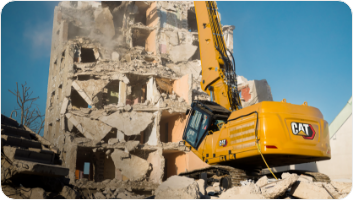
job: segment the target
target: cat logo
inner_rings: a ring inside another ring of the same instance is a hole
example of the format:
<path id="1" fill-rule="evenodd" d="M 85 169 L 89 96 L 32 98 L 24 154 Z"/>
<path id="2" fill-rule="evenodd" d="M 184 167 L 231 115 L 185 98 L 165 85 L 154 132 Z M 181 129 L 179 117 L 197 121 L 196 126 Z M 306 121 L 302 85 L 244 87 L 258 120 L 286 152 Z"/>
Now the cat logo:
<path id="1" fill-rule="evenodd" d="M 219 141 L 219 146 L 225 147 L 227 144 L 227 140 L 225 139 Z"/>
<path id="2" fill-rule="evenodd" d="M 305 139 L 309 139 L 312 140 L 315 136 L 315 131 L 311 125 L 309 124 L 293 122 L 291 123 L 292 133 L 295 135 L 301 136 Z"/>

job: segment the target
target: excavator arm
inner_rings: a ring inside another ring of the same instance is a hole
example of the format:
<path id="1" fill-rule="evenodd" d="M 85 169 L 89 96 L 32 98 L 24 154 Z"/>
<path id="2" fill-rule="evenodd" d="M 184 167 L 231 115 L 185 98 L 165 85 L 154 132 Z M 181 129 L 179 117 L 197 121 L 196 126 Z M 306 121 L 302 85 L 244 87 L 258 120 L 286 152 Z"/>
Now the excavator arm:
<path id="1" fill-rule="evenodd" d="M 241 109 L 241 104 L 239 94 L 237 88 L 237 84 L 234 59 L 231 60 L 229 56 L 233 57 L 231 53 L 227 48 L 224 40 L 216 2 L 212 1 L 194 1 L 198 29 L 200 54 L 202 70 L 201 88 L 210 96 L 212 101 L 217 103 L 230 111 L 233 111 Z"/>

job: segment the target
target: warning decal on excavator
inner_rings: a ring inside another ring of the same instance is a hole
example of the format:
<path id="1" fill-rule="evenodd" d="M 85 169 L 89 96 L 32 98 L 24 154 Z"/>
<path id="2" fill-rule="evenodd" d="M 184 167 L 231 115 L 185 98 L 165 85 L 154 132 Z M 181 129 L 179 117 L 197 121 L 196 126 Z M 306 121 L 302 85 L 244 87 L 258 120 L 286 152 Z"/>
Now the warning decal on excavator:
<path id="1" fill-rule="evenodd" d="M 292 132 L 294 135 L 303 136 L 304 139 L 310 139 L 310 140 L 314 138 L 315 136 L 315 131 L 312 126 L 313 125 L 303 123 L 293 122 L 291 124 Z"/>

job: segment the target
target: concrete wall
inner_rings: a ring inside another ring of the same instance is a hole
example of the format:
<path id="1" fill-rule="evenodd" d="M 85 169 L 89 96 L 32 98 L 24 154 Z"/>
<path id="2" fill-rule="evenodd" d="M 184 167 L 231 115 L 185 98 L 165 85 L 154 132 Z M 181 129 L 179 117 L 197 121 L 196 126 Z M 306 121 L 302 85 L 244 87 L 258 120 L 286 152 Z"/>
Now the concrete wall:
<path id="1" fill-rule="evenodd" d="M 327 175 L 332 179 L 341 179 L 352 180 L 352 114 L 330 140 L 331 152 L 331 160 L 325 161 L 321 161 L 316 163 L 317 165 L 318 171 Z"/>

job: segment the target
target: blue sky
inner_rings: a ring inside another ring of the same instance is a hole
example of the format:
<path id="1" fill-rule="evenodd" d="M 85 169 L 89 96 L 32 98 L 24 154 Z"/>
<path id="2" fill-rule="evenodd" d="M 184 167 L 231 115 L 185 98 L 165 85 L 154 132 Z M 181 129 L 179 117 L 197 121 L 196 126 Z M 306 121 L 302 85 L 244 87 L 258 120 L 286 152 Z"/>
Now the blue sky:
<path id="1" fill-rule="evenodd" d="M 234 36 L 234 55 L 237 68 L 237 74 L 244 76 L 249 80 L 258 79 L 266 79 L 271 87 L 273 97 L 276 102 L 286 98 L 288 103 L 301 104 L 305 101 L 310 105 L 320 109 L 329 124 L 344 106 L 352 94 L 352 18 L 350 8 L 342 2 L 218 2 L 223 25 L 235 25 Z M 10 2 L 3 8 L 1 18 L 1 113 L 9 116 L 11 112 L 16 106 L 16 98 L 8 92 L 8 89 L 14 90 L 16 81 L 20 84 L 26 81 L 33 91 L 33 96 L 39 96 L 38 104 L 42 113 L 45 113 L 50 54 L 52 25 L 54 8 L 59 2 Z"/>

